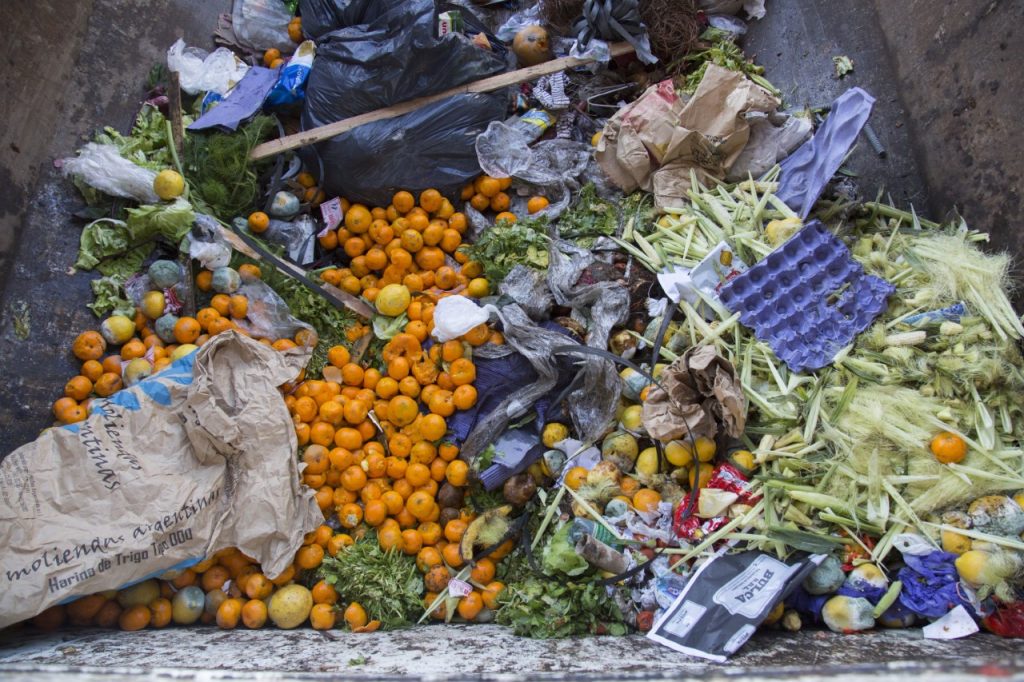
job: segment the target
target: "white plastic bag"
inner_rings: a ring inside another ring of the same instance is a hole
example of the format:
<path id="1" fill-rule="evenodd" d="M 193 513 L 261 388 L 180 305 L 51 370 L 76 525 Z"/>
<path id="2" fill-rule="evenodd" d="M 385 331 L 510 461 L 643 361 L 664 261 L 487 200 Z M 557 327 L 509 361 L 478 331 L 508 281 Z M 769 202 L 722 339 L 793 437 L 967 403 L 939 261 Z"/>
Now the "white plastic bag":
<path id="1" fill-rule="evenodd" d="M 167 63 L 170 70 L 178 72 L 181 88 L 191 96 L 204 92 L 214 92 L 222 96 L 226 95 L 245 75 L 249 67 L 226 48 L 219 48 L 212 53 L 193 47 L 187 47 L 182 39 L 178 39 L 167 52 Z"/>
<path id="2" fill-rule="evenodd" d="M 234 0 L 232 12 L 232 28 L 238 38 L 260 50 L 277 48 L 283 53 L 291 53 L 296 46 L 289 36 L 287 26 L 292 17 L 282 0 Z"/>
<path id="3" fill-rule="evenodd" d="M 96 143 L 87 143 L 79 152 L 77 157 L 64 159 L 61 166 L 65 176 L 73 175 L 86 184 L 109 195 L 130 199 L 146 204 L 156 203 L 160 200 L 152 187 L 157 173 L 137 165 L 121 156 L 116 146 Z"/>
<path id="4" fill-rule="evenodd" d="M 432 334 L 440 343 L 460 337 L 472 329 L 488 320 L 488 314 L 486 310 L 478 306 L 470 299 L 463 296 L 449 296 L 439 301 L 434 312 L 434 329 Z"/>

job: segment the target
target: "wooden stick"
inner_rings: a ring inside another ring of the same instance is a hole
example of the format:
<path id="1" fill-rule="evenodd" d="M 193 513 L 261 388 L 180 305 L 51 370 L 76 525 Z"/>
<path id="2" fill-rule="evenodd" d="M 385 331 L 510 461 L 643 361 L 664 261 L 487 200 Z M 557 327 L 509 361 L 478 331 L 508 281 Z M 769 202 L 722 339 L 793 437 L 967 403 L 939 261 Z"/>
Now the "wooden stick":
<path id="1" fill-rule="evenodd" d="M 567 69 L 591 63 L 595 60 L 572 57 L 564 57 L 537 65 L 490 77 L 453 88 L 437 94 L 418 98 L 291 135 L 286 136 L 260 144 L 254 148 L 250 155 L 250 161 L 256 161 L 322 141 L 371 122 L 397 117 L 416 110 L 426 105 L 460 94 L 490 92 L 504 87 L 529 81 Z M 622 42 L 610 44 L 610 56 L 616 57 L 632 53 L 634 49 L 629 43 Z"/>
<path id="2" fill-rule="evenodd" d="M 177 71 L 171 71 L 168 91 L 169 105 L 169 116 L 172 128 L 172 137 L 175 148 L 179 155 L 183 154 L 184 142 L 184 133 L 182 103 L 179 79 L 179 75 Z"/>
<path id="3" fill-rule="evenodd" d="M 267 262 L 275 268 L 296 279 L 329 301 L 336 306 L 340 305 L 364 319 L 369 320 L 373 314 L 373 309 L 364 301 L 344 291 L 326 283 L 319 285 L 312 281 L 302 269 L 288 262 L 256 249 L 251 246 L 238 234 L 230 229 L 220 226 L 220 234 L 232 248 L 250 258 Z"/>

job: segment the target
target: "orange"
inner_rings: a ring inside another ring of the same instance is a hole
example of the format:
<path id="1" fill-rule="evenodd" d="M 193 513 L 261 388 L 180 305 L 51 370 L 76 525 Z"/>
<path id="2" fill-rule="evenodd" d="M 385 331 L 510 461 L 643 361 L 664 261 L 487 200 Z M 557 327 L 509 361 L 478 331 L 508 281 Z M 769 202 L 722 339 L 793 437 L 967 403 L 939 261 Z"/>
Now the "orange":
<path id="1" fill-rule="evenodd" d="M 269 579 L 262 573 L 255 573 L 246 580 L 244 591 L 250 599 L 263 599 L 270 596 L 273 590 L 273 585 Z"/>
<path id="2" fill-rule="evenodd" d="M 357 364 L 350 362 L 341 367 L 343 383 L 348 386 L 361 386 L 364 375 L 364 370 Z"/>
<path id="3" fill-rule="evenodd" d="M 105 372 L 96 382 L 93 389 L 96 394 L 101 397 L 108 397 L 121 389 L 123 385 L 120 373 Z"/>
<path id="4" fill-rule="evenodd" d="M 326 550 L 332 557 L 335 556 L 343 549 L 354 544 L 354 540 L 349 534 L 335 534 L 328 543 Z"/>
<path id="5" fill-rule="evenodd" d="M 430 473 L 429 468 L 425 464 L 418 462 L 414 462 L 408 465 L 404 477 L 413 488 L 426 484 L 430 479 Z"/>
<path id="6" fill-rule="evenodd" d="M 489 176 L 483 176 L 475 182 L 476 189 L 479 193 L 488 198 L 496 196 L 501 190 L 500 182 L 496 179 Z"/>
<path id="7" fill-rule="evenodd" d="M 118 619 L 118 623 L 120 628 L 125 631 L 135 631 L 144 629 L 149 625 L 152 617 L 152 613 L 148 607 L 144 605 L 137 605 L 129 608 L 121 613 Z"/>
<path id="8" fill-rule="evenodd" d="M 504 211 L 496 215 L 495 219 L 495 223 L 498 223 L 504 221 L 509 223 L 513 223 L 517 222 L 517 217 L 515 214 L 508 211 Z"/>
<path id="9" fill-rule="evenodd" d="M 472 329 L 463 336 L 463 339 L 473 346 L 478 346 L 482 345 L 488 341 L 490 337 L 490 330 L 484 322 Z"/>
<path id="10" fill-rule="evenodd" d="M 411 367 L 408 360 L 403 357 L 397 357 L 390 361 L 387 366 L 387 372 L 389 377 L 397 381 L 403 379 L 409 375 Z"/>
<path id="11" fill-rule="evenodd" d="M 442 207 L 443 197 L 436 189 L 428 189 L 421 192 L 419 199 L 420 206 L 426 211 L 430 213 L 437 212 Z"/>
<path id="12" fill-rule="evenodd" d="M 317 422 L 310 425 L 310 430 L 309 439 L 311 443 L 323 446 L 328 446 L 334 443 L 335 429 L 332 425 L 326 422 Z"/>
<path id="13" fill-rule="evenodd" d="M 199 290 L 205 292 L 209 291 L 212 287 L 212 272 L 204 269 L 197 274 L 195 280 L 196 285 Z"/>
<path id="14" fill-rule="evenodd" d="M 550 202 L 546 197 L 540 196 L 533 196 L 528 200 L 527 207 L 528 213 L 532 215 L 537 213 L 546 208 Z"/>
<path id="15" fill-rule="evenodd" d="M 360 466 L 352 465 L 345 470 L 342 476 L 342 486 L 347 490 L 355 492 L 361 489 L 367 483 L 367 477 L 364 471 Z"/>
<path id="16" fill-rule="evenodd" d="M 448 223 L 450 228 L 454 229 L 461 234 L 465 232 L 468 226 L 467 220 L 464 214 L 460 212 L 455 212 L 448 219 Z"/>
<path id="17" fill-rule="evenodd" d="M 182 317 L 174 324 L 173 332 L 175 340 L 180 344 L 193 343 L 201 333 L 201 329 L 198 321 L 190 317 Z M 121 350 L 123 355 L 124 349 Z"/>
<path id="18" fill-rule="evenodd" d="M 438 287 L 442 289 L 447 290 L 454 288 L 457 283 L 456 274 L 453 268 L 446 266 L 440 266 L 435 273 L 435 282 Z"/>
<path id="19" fill-rule="evenodd" d="M 459 543 L 455 542 L 451 542 L 442 549 L 442 555 L 446 563 L 453 568 L 459 568 L 465 563 L 460 552 Z"/>
<path id="20" fill-rule="evenodd" d="M 459 455 L 459 447 L 449 442 L 439 444 L 438 449 L 438 456 L 444 461 L 451 462 Z"/>
<path id="21" fill-rule="evenodd" d="M 482 592 L 482 596 L 485 606 L 490 609 L 495 610 L 500 606 L 499 598 L 505 587 L 504 583 L 497 581 L 488 583 Z"/>
<path id="22" fill-rule="evenodd" d="M 486 584 L 493 580 L 496 572 L 496 567 L 493 561 L 489 558 L 485 558 L 478 559 L 472 569 L 470 575 L 471 579 L 477 583 Z"/>
<path id="23" fill-rule="evenodd" d="M 169 599 L 165 597 L 160 597 L 149 604 L 149 608 L 151 612 L 151 619 L 150 624 L 155 628 L 163 628 L 170 624 L 172 617 L 172 605 Z"/>
<path id="24" fill-rule="evenodd" d="M 453 486 L 458 487 L 466 486 L 468 480 L 469 467 L 463 460 L 454 460 L 447 464 L 445 475 L 446 480 Z"/>
<path id="25" fill-rule="evenodd" d="M 361 234 L 367 232 L 373 219 L 371 212 L 364 206 L 360 204 L 353 204 L 348 210 L 345 215 L 344 221 L 345 229 L 354 234 Z"/>
<path id="26" fill-rule="evenodd" d="M 250 214 L 247 221 L 249 229 L 254 233 L 258 234 L 266 231 L 269 227 L 269 217 L 266 213 L 259 211 Z"/>
<path id="27" fill-rule="evenodd" d="M 296 554 L 296 564 L 303 569 L 310 570 L 318 567 L 322 562 L 324 555 L 324 548 L 317 544 L 302 546 Z"/>
<path id="28" fill-rule="evenodd" d="M 423 545 L 422 537 L 418 530 L 410 528 L 402 531 L 403 545 L 403 552 L 408 555 L 413 556 L 417 554 L 422 549 Z"/>
<path id="29" fill-rule="evenodd" d="M 424 415 L 420 428 L 421 435 L 429 441 L 436 441 L 441 439 L 447 431 L 447 424 L 442 416 L 435 414 Z"/>
<path id="30" fill-rule="evenodd" d="M 336 621 L 336 611 L 333 604 L 315 603 L 310 612 L 309 619 L 311 627 L 315 630 L 328 630 L 334 628 Z"/>
<path id="31" fill-rule="evenodd" d="M 636 492 L 633 498 L 633 505 L 638 511 L 647 512 L 651 512 L 656 510 L 661 500 L 661 495 L 655 490 L 645 488 Z"/>
<path id="32" fill-rule="evenodd" d="M 394 194 L 392 200 L 392 204 L 399 213 L 404 214 L 412 210 L 415 204 L 415 199 L 412 194 L 403 190 Z"/>
<path id="33" fill-rule="evenodd" d="M 467 410 L 474 406 L 477 400 L 477 391 L 471 384 L 466 384 L 457 387 L 453 393 L 453 402 L 456 408 L 460 410 Z"/>
<path id="34" fill-rule="evenodd" d="M 274 61 L 281 58 L 281 53 L 279 49 L 275 48 L 270 48 L 265 51 L 263 57 L 263 61 L 265 66 L 269 67 Z"/>
<path id="35" fill-rule="evenodd" d="M 504 192 L 500 191 L 492 197 L 490 199 L 489 205 L 490 209 L 496 212 L 500 212 L 507 211 L 510 206 L 510 197 Z"/>
<path id="36" fill-rule="evenodd" d="M 452 253 L 456 251 L 463 241 L 461 235 L 458 231 L 448 228 L 443 231 L 442 239 L 440 245 L 443 251 L 447 253 Z"/>
<path id="37" fill-rule="evenodd" d="M 264 626 L 268 617 L 268 612 L 267 605 L 262 599 L 256 598 L 251 598 L 242 606 L 241 613 L 241 619 L 246 628 L 253 629 L 258 629 Z"/>
<path id="38" fill-rule="evenodd" d="M 403 545 L 403 541 L 400 528 L 393 526 L 382 526 L 378 531 L 377 536 L 379 545 L 384 551 L 401 550 Z"/>
<path id="39" fill-rule="evenodd" d="M 476 380 L 476 369 L 472 361 L 466 358 L 460 358 L 450 363 L 449 373 L 455 386 L 461 386 L 469 384 Z"/>
<path id="40" fill-rule="evenodd" d="M 478 211 L 486 211 L 489 207 L 490 203 L 490 199 L 486 196 L 480 193 L 476 193 L 470 198 L 469 202 L 472 207 Z"/>
<path id="41" fill-rule="evenodd" d="M 465 201 L 471 198 L 476 191 L 473 182 L 469 182 L 461 188 L 460 198 Z"/>
<path id="42" fill-rule="evenodd" d="M 447 390 L 440 390 L 433 395 L 429 403 L 429 408 L 432 413 L 445 417 L 451 416 L 455 410 L 453 399 L 453 394 Z"/>
<path id="43" fill-rule="evenodd" d="M 137 338 L 133 338 L 122 346 L 121 353 L 122 360 L 129 360 L 143 357 L 147 350 L 144 343 Z M 196 322 L 196 330 L 198 333 L 198 325 Z M 190 320 L 192 318 L 181 318 Z"/>
<path id="44" fill-rule="evenodd" d="M 358 425 L 365 421 L 367 417 L 369 409 L 369 405 L 363 401 L 357 400 L 349 400 L 344 407 L 344 417 L 346 422 L 352 425 Z"/>
<path id="45" fill-rule="evenodd" d="M 235 294 L 230 297 L 229 311 L 232 318 L 239 319 L 246 317 L 248 310 L 248 300 L 244 295 Z M 182 318 L 186 320 L 191 318 Z"/>
<path id="46" fill-rule="evenodd" d="M 434 220 L 424 230 L 422 234 L 422 239 L 423 243 L 430 246 L 434 246 L 440 243 L 446 228 L 446 221 Z"/>
<path id="47" fill-rule="evenodd" d="M 229 569 L 221 565 L 214 565 L 203 573 L 200 580 L 200 585 L 205 592 L 209 592 L 215 589 L 220 589 L 223 585 L 231 576 Z"/>
<path id="48" fill-rule="evenodd" d="M 94 383 L 104 372 L 103 365 L 96 360 L 86 360 L 81 367 L 81 374 Z"/>
<path id="49" fill-rule="evenodd" d="M 433 497 L 426 492 L 419 490 L 411 494 L 406 503 L 406 508 L 413 517 L 420 521 L 425 521 L 431 514 L 436 504 Z"/>
<path id="50" fill-rule="evenodd" d="M 241 599 L 233 598 L 228 598 L 223 601 L 217 609 L 216 616 L 216 622 L 219 627 L 223 629 L 231 629 L 236 628 L 241 616 L 242 604 Z"/>
<path id="51" fill-rule="evenodd" d="M 967 453 L 967 446 L 964 440 L 959 436 L 951 432 L 946 431 L 940 433 L 933 438 L 930 444 L 930 449 L 937 461 L 944 464 L 959 463 L 964 459 Z"/>
<path id="52" fill-rule="evenodd" d="M 414 376 L 406 376 L 399 381 L 399 390 L 402 394 L 414 399 L 419 395 L 421 388 L 419 383 Z"/>
<path id="53" fill-rule="evenodd" d="M 462 266 L 461 273 L 470 279 L 479 277 L 482 273 L 482 265 L 477 261 L 467 260 Z"/>
<path id="54" fill-rule="evenodd" d="M 418 569 L 423 573 L 427 573 L 431 568 L 442 565 L 442 560 L 441 553 L 436 549 L 429 546 L 425 546 L 418 551 L 416 557 L 416 562 Z"/>
<path id="55" fill-rule="evenodd" d="M 415 401 L 406 396 L 399 395 L 391 399 L 388 410 L 388 420 L 398 427 L 402 427 L 412 423 L 419 414 L 418 406 Z"/>
<path id="56" fill-rule="evenodd" d="M 83 361 L 92 360 L 98 360 L 102 355 L 106 348 L 106 341 L 97 331 L 86 331 L 78 335 L 72 345 L 72 352 L 78 359 Z"/>
<path id="57" fill-rule="evenodd" d="M 69 380 L 65 386 L 64 395 L 76 401 L 80 401 L 84 400 L 91 394 L 93 387 L 93 382 L 84 376 L 78 375 Z"/>
<path id="58" fill-rule="evenodd" d="M 515 541 L 510 539 L 501 544 L 490 556 L 494 561 L 499 561 L 511 553 L 515 546 Z"/>
<path id="59" fill-rule="evenodd" d="M 122 611 L 121 607 L 116 600 L 111 599 L 104 604 L 97 613 L 94 619 L 94 624 L 99 627 L 104 628 L 112 628 L 117 624 Z"/>
<path id="60" fill-rule="evenodd" d="M 357 602 L 352 602 L 345 610 L 343 615 L 344 619 L 350 628 L 354 629 L 366 626 L 368 621 L 365 609 Z"/>

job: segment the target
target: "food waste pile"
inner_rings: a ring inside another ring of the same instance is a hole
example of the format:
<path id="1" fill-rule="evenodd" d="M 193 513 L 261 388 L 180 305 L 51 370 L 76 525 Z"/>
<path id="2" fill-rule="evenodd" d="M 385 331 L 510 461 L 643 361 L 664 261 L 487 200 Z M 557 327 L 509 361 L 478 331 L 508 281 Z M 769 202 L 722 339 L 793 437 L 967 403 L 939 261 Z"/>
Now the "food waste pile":
<path id="1" fill-rule="evenodd" d="M 48 629 L 89 626 L 127 630 L 184 626 L 385 630 L 442 622 L 499 623 L 528 638 L 641 633 L 677 651 L 723 662 L 760 629 L 826 628 L 841 633 L 916 627 L 942 640 L 987 630 L 1006 637 L 1024 636 L 1024 327 L 1009 301 L 1010 257 L 984 250 L 987 237 L 957 215 L 941 223 L 859 191 L 848 157 L 868 124 L 874 97 L 853 87 L 822 110 L 796 107 L 741 50 L 747 22 L 764 16 L 764 2 L 591 3 L 551 0 L 512 9 L 470 5 L 441 11 L 431 2 L 235 1 L 231 21 L 217 27 L 213 53 L 176 43 L 153 69 L 131 130 L 104 128 L 60 164 L 84 206 L 64 227 L 81 241 L 75 270 L 92 273 L 94 328 L 81 330 L 68 350 L 78 371 L 54 391 L 53 426 L 0 463 L 0 537 L 5 541 L 3 625 Z M 391 110 L 409 100 L 504 77 L 500 83 Z M 836 79 L 856 67 L 837 57 Z"/>

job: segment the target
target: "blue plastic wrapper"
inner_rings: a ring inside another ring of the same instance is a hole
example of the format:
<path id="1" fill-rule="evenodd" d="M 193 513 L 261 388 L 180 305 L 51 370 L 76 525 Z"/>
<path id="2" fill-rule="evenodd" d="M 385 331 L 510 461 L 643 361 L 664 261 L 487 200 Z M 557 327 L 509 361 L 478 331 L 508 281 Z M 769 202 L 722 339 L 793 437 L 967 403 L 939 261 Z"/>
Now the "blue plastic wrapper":
<path id="1" fill-rule="evenodd" d="M 875 100 L 872 96 L 860 88 L 855 87 L 847 91 L 833 102 L 830 114 L 814 136 L 781 163 L 780 184 L 777 196 L 803 218 L 807 217 L 825 187 L 839 168 L 869 117 Z"/>
<path id="2" fill-rule="evenodd" d="M 822 622 L 821 615 L 822 608 L 826 602 L 834 596 L 830 594 L 824 595 L 812 595 L 804 589 L 802 585 L 798 585 L 785 599 L 785 606 L 794 610 L 803 615 L 810 616 L 814 623 L 818 623 Z"/>
<path id="3" fill-rule="evenodd" d="M 886 594 L 888 588 L 875 586 L 865 581 L 860 581 L 854 585 L 845 582 L 837 591 L 835 594 L 855 598 L 863 598 L 873 604 L 877 604 L 880 599 Z"/>
<path id="4" fill-rule="evenodd" d="M 266 105 L 271 107 L 289 105 L 299 103 L 305 98 L 305 87 L 314 61 L 315 49 L 312 41 L 306 41 L 297 49 L 295 54 L 282 69 L 277 81 L 266 99 Z"/>
<path id="5" fill-rule="evenodd" d="M 926 555 L 920 556 L 904 554 L 905 565 L 898 573 L 898 579 L 904 584 L 898 599 L 902 604 L 919 616 L 930 618 L 939 618 L 958 605 L 963 605 L 973 614 L 973 607 L 961 598 L 958 590 L 959 578 L 954 562 L 957 555 L 939 550 Z"/>

